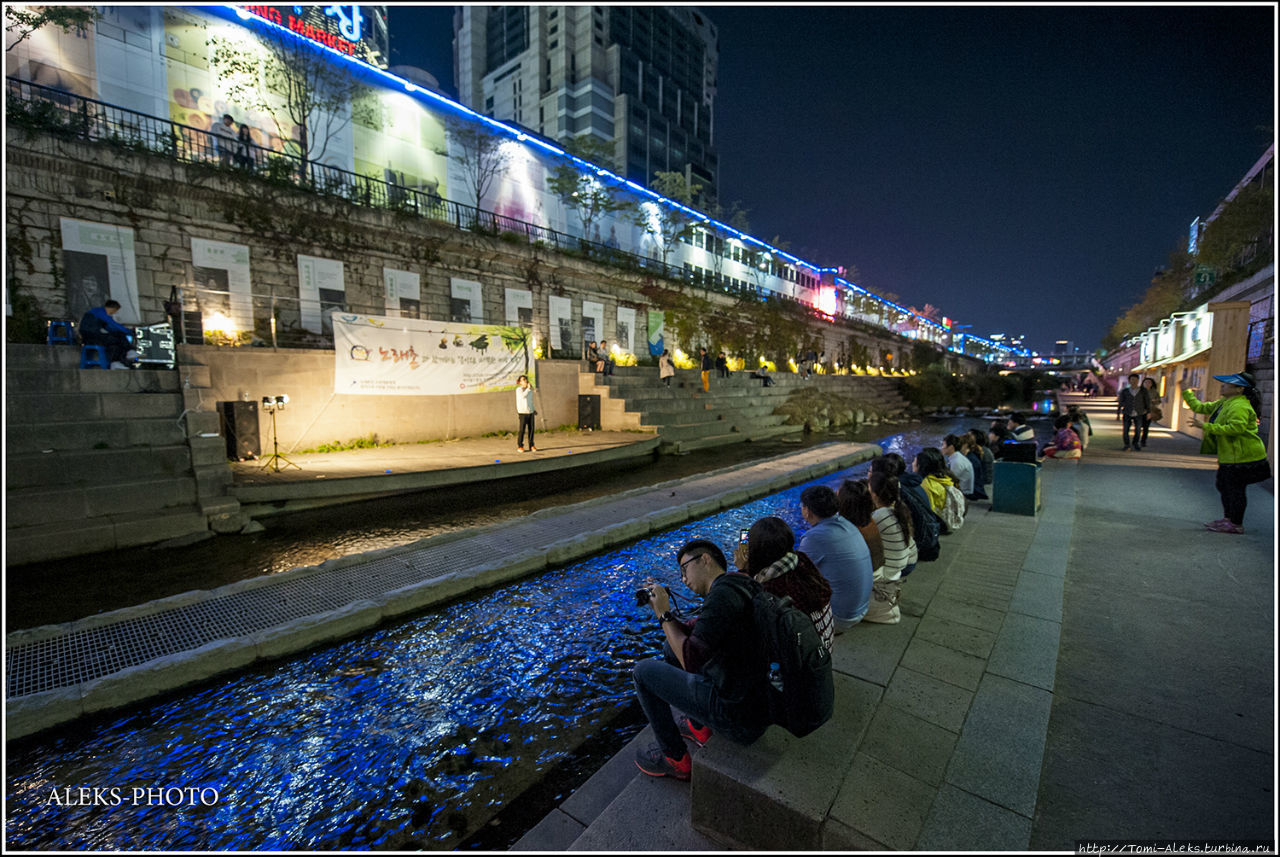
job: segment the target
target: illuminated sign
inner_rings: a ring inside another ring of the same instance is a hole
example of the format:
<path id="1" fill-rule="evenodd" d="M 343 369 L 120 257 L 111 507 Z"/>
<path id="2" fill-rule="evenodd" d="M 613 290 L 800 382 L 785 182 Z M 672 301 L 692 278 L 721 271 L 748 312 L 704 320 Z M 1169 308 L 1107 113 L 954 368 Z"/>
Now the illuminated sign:
<path id="1" fill-rule="evenodd" d="M 385 45 L 380 45 L 373 32 L 366 24 L 368 18 L 358 5 L 294 5 L 290 6 L 252 5 L 241 7 L 247 12 L 288 29 L 302 37 L 380 67 L 386 67 Z"/>

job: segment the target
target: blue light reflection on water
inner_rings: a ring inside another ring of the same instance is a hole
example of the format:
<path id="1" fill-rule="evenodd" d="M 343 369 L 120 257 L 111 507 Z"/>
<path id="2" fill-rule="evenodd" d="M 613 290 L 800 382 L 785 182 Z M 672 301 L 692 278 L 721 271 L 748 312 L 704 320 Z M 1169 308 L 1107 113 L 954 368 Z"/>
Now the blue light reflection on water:
<path id="1" fill-rule="evenodd" d="M 578 745 L 599 731 L 632 699 L 631 670 L 636 660 L 657 654 L 662 640 L 649 612 L 634 606 L 633 589 L 649 575 L 669 583 L 684 605 L 694 596 L 680 584 L 673 551 L 690 538 L 705 537 L 729 548 L 741 528 L 766 515 L 778 515 L 802 534 L 798 500 L 803 484 L 602 555 L 442 607 L 433 613 L 94 722 L 90 735 L 72 725 L 54 737 L 14 747 L 8 758 L 7 845 L 22 849 L 169 850 L 203 849 L 270 850 L 454 846 Z M 135 806 L 127 802 L 135 788 L 216 788 L 217 805 Z M 50 800 L 52 792 L 70 787 L 118 788 L 126 801 L 116 806 L 63 806 Z M 918 432 L 884 438 L 881 447 L 910 457 L 922 442 Z M 867 469 L 865 464 L 815 481 L 832 486 Z M 927 444 L 953 428 L 934 423 L 923 440 Z"/>

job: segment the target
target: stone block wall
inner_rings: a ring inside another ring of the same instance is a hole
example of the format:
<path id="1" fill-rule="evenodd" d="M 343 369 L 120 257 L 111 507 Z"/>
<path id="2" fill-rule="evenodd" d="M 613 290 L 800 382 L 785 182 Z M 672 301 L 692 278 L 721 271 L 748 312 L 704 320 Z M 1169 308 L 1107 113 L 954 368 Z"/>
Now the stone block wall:
<path id="1" fill-rule="evenodd" d="M 534 329 L 538 343 L 548 343 L 550 296 L 567 297 L 579 321 L 584 300 L 603 305 L 603 337 L 616 342 L 618 307 L 634 308 L 633 352 L 647 360 L 647 276 L 562 254 L 509 235 L 508 240 L 409 214 L 371 209 L 207 165 L 187 164 L 104 144 L 92 144 L 9 128 L 6 141 L 6 232 L 9 293 L 37 303 L 34 312 L 44 318 L 66 317 L 68 304 L 59 218 L 66 217 L 133 229 L 141 323 L 164 321 L 163 304 L 173 287 L 195 287 L 191 243 L 194 238 L 248 245 L 254 301 L 295 309 L 299 293 L 297 258 L 300 254 L 342 261 L 346 304 L 352 312 L 385 313 L 383 267 L 414 272 L 421 277 L 421 317 L 450 318 L 451 277 L 482 282 L 484 323 L 506 323 L 505 290 L 511 288 L 532 292 Z M 292 403 L 278 421 L 282 441 L 303 449 L 329 440 L 347 441 L 373 432 L 399 441 L 475 435 L 510 427 L 509 397 L 501 394 L 413 398 L 333 396 L 331 351 L 319 337 L 294 337 L 292 343 L 313 348 L 216 348 L 194 345 L 184 353 L 194 364 L 187 372 L 207 367 L 209 374 L 183 386 L 187 407 L 210 412 L 220 400 L 289 393 Z M 548 427 L 576 422 L 576 362 L 561 371 L 554 361 L 539 361 L 542 416 Z M 899 363 L 912 343 L 897 335 L 813 319 L 811 331 L 831 359 L 852 339 L 874 351 L 892 348 Z M 666 281 L 664 285 L 708 300 L 720 311 L 732 311 L 733 297 Z"/>

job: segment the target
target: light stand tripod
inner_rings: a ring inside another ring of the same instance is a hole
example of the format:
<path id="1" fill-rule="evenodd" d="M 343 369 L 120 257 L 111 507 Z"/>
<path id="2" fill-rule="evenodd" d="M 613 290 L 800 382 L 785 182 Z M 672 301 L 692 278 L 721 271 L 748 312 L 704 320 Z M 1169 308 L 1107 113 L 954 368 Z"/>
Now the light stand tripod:
<path id="1" fill-rule="evenodd" d="M 281 470 L 280 462 L 282 461 L 288 466 L 292 466 L 300 470 L 303 469 L 278 451 L 278 435 L 276 425 L 276 415 L 277 411 L 283 410 L 288 401 L 288 395 L 270 397 L 265 395 L 262 400 L 262 408 L 271 414 L 272 426 L 273 453 L 266 457 L 261 467 L 265 469 L 271 466 L 276 473 Z"/>

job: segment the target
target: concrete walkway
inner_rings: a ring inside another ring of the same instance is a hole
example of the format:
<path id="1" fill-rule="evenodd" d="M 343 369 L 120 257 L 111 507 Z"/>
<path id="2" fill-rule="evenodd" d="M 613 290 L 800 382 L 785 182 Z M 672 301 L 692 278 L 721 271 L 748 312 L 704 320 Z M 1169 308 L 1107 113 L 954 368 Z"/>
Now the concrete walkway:
<path id="1" fill-rule="evenodd" d="M 1083 462 L 1047 461 L 1043 469 L 1043 512 L 1036 518 L 994 513 L 975 503 L 962 530 L 944 538 L 940 561 L 920 565 L 903 586 L 903 621 L 897 626 L 857 626 L 836 642 L 837 711 L 831 722 L 803 740 L 775 728 L 746 750 L 716 738 L 696 754 L 691 785 L 639 776 L 632 761 L 635 746 L 653 741 L 648 729 L 514 847 L 518 850 L 1016 850 L 1072 848 L 1086 838 L 1273 838 L 1274 500 L 1265 488 L 1251 487 L 1246 537 L 1208 533 L 1199 522 L 1220 516 L 1211 459 L 1198 456 L 1198 441 L 1156 429 L 1149 452 L 1122 453 L 1110 400 L 1090 410 L 1096 432 Z"/>
<path id="2" fill-rule="evenodd" d="M 654 433 L 560 430 L 537 432 L 537 452 L 518 452 L 514 436 L 480 437 L 415 444 L 405 444 L 322 453 L 288 453 L 279 470 L 262 466 L 271 447 L 264 447 L 263 461 L 232 462 L 233 495 L 253 517 L 393 494 L 471 484 L 488 480 L 516 478 L 654 455 L 661 439 Z"/>

